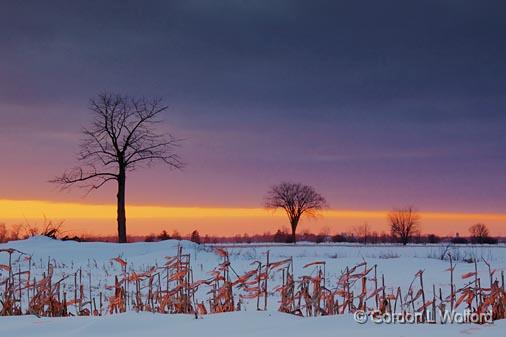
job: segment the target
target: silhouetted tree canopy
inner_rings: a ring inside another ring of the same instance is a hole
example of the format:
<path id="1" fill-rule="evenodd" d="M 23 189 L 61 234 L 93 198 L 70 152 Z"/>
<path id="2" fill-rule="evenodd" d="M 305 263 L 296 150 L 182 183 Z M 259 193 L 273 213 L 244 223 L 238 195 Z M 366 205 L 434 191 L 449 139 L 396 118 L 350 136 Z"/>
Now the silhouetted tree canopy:
<path id="1" fill-rule="evenodd" d="M 421 216 L 411 207 L 406 207 L 404 208 L 395 209 L 388 214 L 388 219 L 390 224 L 391 234 L 394 238 L 397 238 L 404 246 L 408 243 L 414 235 L 420 233 L 420 222 Z"/>
<path id="2" fill-rule="evenodd" d="M 196 230 L 195 230 L 191 233 L 190 240 L 191 241 L 195 243 L 200 244 L 201 242 L 201 238 L 199 232 Z"/>
<path id="3" fill-rule="evenodd" d="M 87 188 L 88 192 L 100 188 L 109 181 L 114 181 L 118 184 L 117 205 L 118 238 L 119 242 L 126 242 L 126 226 L 125 195 L 126 173 L 134 170 L 142 166 L 148 166 L 160 162 L 172 168 L 180 169 L 183 165 L 179 157 L 174 151 L 179 142 L 172 135 L 158 131 L 157 125 L 161 122 L 160 116 L 167 108 L 160 99 L 137 98 L 107 93 L 103 93 L 90 101 L 90 109 L 93 115 L 94 119 L 90 126 L 82 129 L 83 137 L 78 158 L 80 165 L 65 172 L 51 181 L 66 188 L 76 185 L 83 188 Z"/>
<path id="4" fill-rule="evenodd" d="M 314 216 L 318 214 L 318 212 L 327 207 L 327 203 L 324 197 L 317 193 L 315 189 L 311 186 L 298 183 L 284 182 L 271 187 L 265 199 L 265 208 L 274 210 L 279 208 L 284 209 L 289 219 L 292 233 L 292 242 L 296 243 L 296 229 L 300 219 L 303 215 Z"/>
<path id="5" fill-rule="evenodd" d="M 495 243 L 493 239 L 493 238 L 490 237 L 490 233 L 488 228 L 485 224 L 481 223 L 479 223 L 472 225 L 469 229 L 469 230 L 471 237 L 472 242 L 475 243 L 481 244 L 488 243 Z"/>

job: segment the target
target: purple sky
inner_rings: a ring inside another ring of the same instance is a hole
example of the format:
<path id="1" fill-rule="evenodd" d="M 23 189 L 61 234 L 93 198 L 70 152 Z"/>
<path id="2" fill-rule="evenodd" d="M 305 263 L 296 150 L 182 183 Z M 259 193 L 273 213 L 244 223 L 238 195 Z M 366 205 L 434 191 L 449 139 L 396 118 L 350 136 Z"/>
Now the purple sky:
<path id="1" fill-rule="evenodd" d="M 506 204 L 506 42 L 505 2 L 501 1 L 357 1 L 346 3 L 331 1 L 182 1 L 151 2 L 115 1 L 39 1 L 1 2 L 0 8 L 0 198 L 83 201 L 81 191 L 61 193 L 46 181 L 74 164 L 81 129 L 90 119 L 87 100 L 104 90 L 133 95 L 162 96 L 170 108 L 165 117 L 169 131 L 185 140 L 180 152 L 187 166 L 183 172 L 171 172 L 162 167 L 140 171 L 128 177 L 128 202 L 145 204 L 259 207 L 268 186 L 285 179 L 313 184 L 329 201 L 332 208 L 383 209 L 410 204 L 427 211 L 503 212 Z M 113 185 L 86 198 L 85 202 L 114 202 Z"/>

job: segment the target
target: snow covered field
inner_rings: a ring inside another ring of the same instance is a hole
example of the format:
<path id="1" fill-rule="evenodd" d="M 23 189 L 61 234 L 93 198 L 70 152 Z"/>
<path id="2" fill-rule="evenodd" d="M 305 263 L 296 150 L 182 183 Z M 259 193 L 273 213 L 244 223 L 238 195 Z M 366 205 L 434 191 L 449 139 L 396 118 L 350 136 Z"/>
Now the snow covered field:
<path id="1" fill-rule="evenodd" d="M 241 312 L 206 315 L 196 320 L 193 315 L 172 315 L 130 312 L 98 317 L 40 318 L 29 316 L 0 318 L 0 336 L 87 336 L 91 335 L 116 336 L 158 336 L 170 334 L 189 336 L 206 335 L 215 336 L 263 336 L 280 335 L 303 336 L 314 334 L 321 336 L 351 335 L 364 336 L 417 336 L 432 333 L 438 336 L 456 336 L 466 334 L 477 336 L 499 336 L 506 326 L 506 321 L 496 321 L 493 325 L 450 324 L 380 325 L 370 322 L 362 325 L 355 322 L 352 314 L 311 318 L 303 318 L 277 312 L 278 305 L 278 294 L 273 292 L 269 299 L 268 312 L 256 312 L 256 300 L 244 300 Z M 316 267 L 302 268 L 306 264 L 316 261 L 326 261 L 326 286 L 333 287 L 345 268 L 366 260 L 369 265 L 377 265 L 379 275 L 384 273 L 386 288 L 408 288 L 418 270 L 424 270 L 424 281 L 427 286 L 427 297 L 432 298 L 432 286 L 447 293 L 449 286 L 448 262 L 438 259 L 447 248 L 439 245 L 405 247 L 389 245 L 366 246 L 346 245 L 317 245 L 304 243 L 296 245 L 234 245 L 227 247 L 234 272 L 240 275 L 252 269 L 251 262 L 258 260 L 263 261 L 266 257 L 265 251 L 270 250 L 270 261 L 276 261 L 293 257 L 295 277 L 315 273 Z M 33 275 L 40 277 L 47 268 L 48 260 L 53 265 L 55 278 L 71 274 L 81 267 L 84 273 L 90 271 L 93 279 L 93 292 L 113 283 L 114 276 L 121 272 L 120 266 L 110 259 L 119 256 L 128 262 L 128 271 L 143 271 L 154 265 L 164 265 L 165 256 L 175 256 L 179 245 L 185 252 L 190 254 L 195 279 L 204 279 L 209 277 L 208 271 L 223 261 L 210 246 L 198 245 L 185 241 L 167 241 L 152 243 L 113 244 L 109 243 L 83 243 L 54 241 L 44 237 L 36 237 L 28 240 L 0 244 L 0 249 L 13 248 L 32 256 Z M 462 287 L 468 280 L 462 279 L 459 275 L 474 271 L 474 264 L 464 261 L 485 258 L 496 270 L 495 274 L 500 280 L 500 273 L 506 269 L 506 246 L 455 246 L 448 249 L 458 262 L 455 270 L 457 287 Z M 272 287 L 281 284 L 282 273 L 273 273 L 270 280 Z M 482 261 L 478 264 L 479 274 L 488 275 L 487 266 Z M 0 264 L 8 264 L 8 258 L 6 253 L 0 253 Z M 205 298 L 207 289 L 199 290 L 199 297 Z M 6 271 L 0 270 L 0 281 L 6 278 Z"/>
<path id="2" fill-rule="evenodd" d="M 432 336 L 437 337 L 466 336 L 486 337 L 503 336 L 506 325 L 506 321 L 497 321 L 492 325 L 457 324 L 437 325 L 422 324 L 416 325 L 378 325 L 373 323 L 361 324 L 355 323 L 350 315 L 318 317 L 314 318 L 302 318 L 291 315 L 274 312 L 260 312 L 252 311 L 209 315 L 197 320 L 191 315 L 170 315 L 143 313 L 128 313 L 102 317 L 38 318 L 31 316 L 0 318 L 0 336 L 36 337 L 74 337 L 93 336 L 128 337 L 147 336 L 183 336 L 194 337 L 209 336 L 232 337 L 243 336 L 260 337 L 283 336 L 299 337 L 318 336 L 351 336 L 355 337 L 372 336 L 399 337 L 403 336 L 422 337 Z"/>

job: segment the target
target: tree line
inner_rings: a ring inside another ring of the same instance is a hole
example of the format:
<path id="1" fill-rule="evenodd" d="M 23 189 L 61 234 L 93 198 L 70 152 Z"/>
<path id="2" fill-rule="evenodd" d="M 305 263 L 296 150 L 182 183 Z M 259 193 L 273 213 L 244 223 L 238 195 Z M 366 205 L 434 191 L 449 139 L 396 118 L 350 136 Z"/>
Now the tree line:
<path id="1" fill-rule="evenodd" d="M 165 230 L 158 234 L 153 233 L 144 235 L 128 236 L 128 242 L 157 242 L 167 240 L 188 240 L 200 244 L 233 243 L 292 243 L 292 233 L 286 228 L 281 228 L 273 233 L 269 232 L 258 234 L 238 234 L 230 236 L 210 235 L 203 235 L 196 229 L 186 234 L 181 234 L 177 229 L 170 233 Z M 77 235 L 67 233 L 63 228 L 63 222 L 56 222 L 46 219 L 41 226 L 33 224 L 15 224 L 8 226 L 0 222 L 0 243 L 28 238 L 34 236 L 45 236 L 63 241 L 70 240 L 82 242 L 117 242 L 117 236 L 91 235 Z M 390 231 L 373 231 L 367 223 L 332 235 L 328 226 L 318 232 L 312 232 L 306 229 L 297 235 L 299 241 L 318 243 L 355 243 L 363 245 L 400 243 L 399 239 L 391 235 Z M 436 244 L 441 243 L 464 244 L 497 244 L 499 240 L 491 236 L 486 225 L 482 224 L 477 224 L 469 227 L 469 233 L 465 235 L 456 234 L 451 236 L 439 236 L 432 233 L 426 234 L 418 233 L 410 238 L 410 242 L 416 244 Z M 506 242 L 503 237 L 502 242 Z"/>

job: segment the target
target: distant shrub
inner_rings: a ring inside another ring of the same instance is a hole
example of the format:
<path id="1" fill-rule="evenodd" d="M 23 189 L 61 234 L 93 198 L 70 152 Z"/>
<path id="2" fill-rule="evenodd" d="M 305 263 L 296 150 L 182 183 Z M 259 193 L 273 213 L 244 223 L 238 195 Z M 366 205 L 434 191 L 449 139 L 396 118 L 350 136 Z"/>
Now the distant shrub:
<path id="1" fill-rule="evenodd" d="M 333 236 L 332 236 L 331 240 L 333 241 L 331 242 L 347 242 L 347 239 L 345 235 L 343 234 L 337 234 Z"/>
<path id="2" fill-rule="evenodd" d="M 82 238 L 78 236 L 69 236 L 67 235 L 63 237 L 59 240 L 64 241 L 70 241 L 83 242 L 83 238 Z"/>
<path id="3" fill-rule="evenodd" d="M 20 237 L 27 238 L 35 236 L 45 236 L 53 239 L 57 239 L 62 236 L 63 232 L 63 221 L 59 222 L 54 222 L 48 219 L 44 216 L 42 225 L 33 224 L 27 223 L 23 226 L 16 228 L 13 225 L 11 238 L 17 241 Z M 21 235 L 21 232 L 24 232 L 24 235 Z"/>
<path id="4" fill-rule="evenodd" d="M 472 243 L 485 244 L 498 244 L 498 240 L 497 238 L 489 237 L 483 237 L 485 238 L 480 238 L 480 240 L 475 241 L 473 237 L 471 240 Z"/>
<path id="5" fill-rule="evenodd" d="M 438 236 L 434 234 L 429 234 L 427 237 L 427 243 L 431 244 L 435 244 L 440 242 L 441 240 L 442 239 Z"/>
<path id="6" fill-rule="evenodd" d="M 469 242 L 469 240 L 463 237 L 457 236 L 451 239 L 451 243 L 456 244 L 468 244 Z"/>
<path id="7" fill-rule="evenodd" d="M 144 242 L 153 242 L 157 241 L 157 236 L 156 238 L 155 234 L 151 234 L 147 236 L 146 236 L 144 240 Z"/>
<path id="8" fill-rule="evenodd" d="M 326 236 L 324 235 L 319 235 L 321 234 L 317 235 L 316 234 L 315 241 L 317 243 L 322 243 L 326 241 Z"/>

